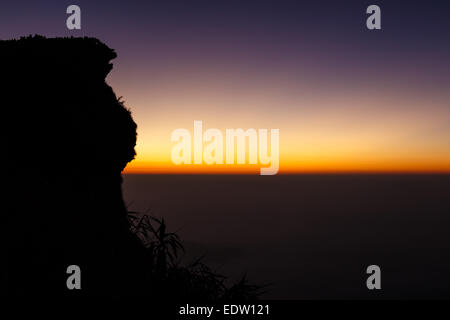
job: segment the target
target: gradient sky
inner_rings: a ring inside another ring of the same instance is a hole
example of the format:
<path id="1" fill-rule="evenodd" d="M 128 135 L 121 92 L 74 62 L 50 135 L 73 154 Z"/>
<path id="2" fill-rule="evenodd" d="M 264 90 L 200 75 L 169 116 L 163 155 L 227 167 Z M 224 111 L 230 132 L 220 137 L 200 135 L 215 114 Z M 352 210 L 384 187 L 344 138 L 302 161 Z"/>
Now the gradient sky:
<path id="1" fill-rule="evenodd" d="M 223 168 L 193 165 L 177 167 L 170 162 L 170 151 L 174 143 L 170 141 L 171 132 L 179 127 L 193 130 L 193 120 L 202 120 L 204 128 L 280 128 L 280 172 L 316 172 L 379 171 L 450 172 L 450 3 L 446 1 L 317 1 L 226 1 L 126 1 L 120 2 L 104 1 L 15 1 L 0 4 L 0 38 L 8 39 L 36 33 L 48 36 L 96 36 L 119 53 L 108 81 L 118 96 L 122 96 L 138 124 L 137 159 L 127 167 L 127 172 L 240 172 L 254 169 L 247 166 L 235 166 Z M 382 31 L 370 31 L 365 27 L 366 9 L 369 4 L 378 4 L 382 11 Z M 66 7 L 77 3 L 82 9 L 82 31 L 66 30 Z"/>

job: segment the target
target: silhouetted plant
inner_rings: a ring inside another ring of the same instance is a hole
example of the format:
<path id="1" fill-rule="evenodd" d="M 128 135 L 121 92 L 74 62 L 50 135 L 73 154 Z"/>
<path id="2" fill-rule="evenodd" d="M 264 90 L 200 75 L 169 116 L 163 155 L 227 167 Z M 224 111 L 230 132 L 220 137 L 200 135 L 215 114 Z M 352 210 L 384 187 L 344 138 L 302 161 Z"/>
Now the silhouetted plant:
<path id="1" fill-rule="evenodd" d="M 158 274 L 166 274 L 169 267 L 173 266 L 176 262 L 180 250 L 184 252 L 184 248 L 181 243 L 178 235 L 172 232 L 167 232 L 167 228 L 164 219 L 159 219 L 146 214 L 138 216 L 136 212 L 130 212 L 129 215 L 131 223 L 131 231 L 137 235 L 147 249 L 154 260 L 154 265 Z"/>
<path id="2" fill-rule="evenodd" d="M 226 300 L 257 300 L 260 295 L 265 292 L 261 290 L 267 286 L 261 286 L 252 284 L 248 281 L 246 273 L 240 281 L 236 283 L 227 289 L 223 297 Z"/>
<path id="3" fill-rule="evenodd" d="M 218 273 L 205 264 L 202 257 L 187 265 L 182 265 L 178 255 L 180 250 L 184 252 L 184 248 L 178 235 L 172 232 L 167 232 L 167 228 L 164 219 L 158 219 L 147 214 L 140 214 L 136 212 L 129 212 L 129 219 L 131 226 L 131 231 L 140 239 L 147 251 L 150 262 L 147 267 L 150 274 L 146 277 L 151 280 L 149 284 L 152 288 L 153 294 L 160 298 L 168 297 L 178 299 L 229 300 L 256 300 L 262 292 L 263 286 L 255 285 L 248 282 L 246 275 L 241 278 L 242 279 L 228 288 L 225 284 L 227 277 Z"/>

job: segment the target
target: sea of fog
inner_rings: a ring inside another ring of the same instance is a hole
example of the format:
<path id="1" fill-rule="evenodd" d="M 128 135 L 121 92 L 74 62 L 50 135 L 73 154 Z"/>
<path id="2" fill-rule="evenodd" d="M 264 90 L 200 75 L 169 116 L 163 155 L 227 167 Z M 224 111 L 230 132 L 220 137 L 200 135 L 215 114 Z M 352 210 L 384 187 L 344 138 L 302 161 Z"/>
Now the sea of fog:
<path id="1" fill-rule="evenodd" d="M 284 299 L 325 298 L 381 298 L 450 297 L 450 207 L 450 175 L 279 175 L 275 176 L 225 175 L 124 175 L 123 195 L 129 210 L 148 212 L 157 217 L 165 217 L 169 230 L 179 233 L 186 248 L 186 263 L 204 254 L 205 262 L 234 281 L 245 273 L 253 283 L 269 285 L 263 298 Z M 380 266 L 382 277 L 382 291 L 369 291 L 366 286 L 366 267 L 374 264 Z"/>

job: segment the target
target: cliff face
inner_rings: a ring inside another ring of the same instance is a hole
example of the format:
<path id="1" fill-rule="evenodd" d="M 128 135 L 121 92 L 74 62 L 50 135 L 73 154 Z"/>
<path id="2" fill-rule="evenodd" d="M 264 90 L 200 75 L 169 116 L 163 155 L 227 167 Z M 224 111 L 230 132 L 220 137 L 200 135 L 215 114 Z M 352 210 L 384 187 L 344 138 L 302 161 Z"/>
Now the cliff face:
<path id="1" fill-rule="evenodd" d="M 133 250 L 139 250 L 134 238 L 129 232 L 121 190 L 121 170 L 135 157 L 136 125 L 130 113 L 118 99 L 110 86 L 104 81 L 112 66 L 109 62 L 116 57 L 115 52 L 95 38 L 55 38 L 51 39 L 35 36 L 16 40 L 0 41 L 2 136 L 6 152 L 4 168 L 6 178 L 7 200 L 2 233 L 7 247 L 6 271 L 3 277 L 7 281 L 8 294 L 42 293 L 47 294 L 122 294 L 134 290 L 130 284 L 128 272 L 135 268 Z M 79 265 L 82 273 L 82 290 L 75 293 L 66 289 L 66 267 L 73 264 Z"/>

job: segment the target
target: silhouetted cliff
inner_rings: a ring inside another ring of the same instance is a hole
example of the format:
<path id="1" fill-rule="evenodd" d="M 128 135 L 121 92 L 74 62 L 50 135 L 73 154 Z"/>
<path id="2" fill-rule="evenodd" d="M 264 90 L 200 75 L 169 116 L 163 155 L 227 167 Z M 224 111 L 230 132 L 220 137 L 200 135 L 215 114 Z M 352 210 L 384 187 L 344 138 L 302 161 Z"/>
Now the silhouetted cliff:
<path id="1" fill-rule="evenodd" d="M 133 254 L 133 250 L 140 250 L 135 237 L 131 235 L 121 191 L 121 170 L 135 157 L 136 125 L 128 111 L 104 79 L 113 67 L 110 61 L 116 57 L 115 52 L 97 39 L 91 38 L 56 38 L 48 39 L 38 36 L 0 42 L 2 129 L 3 145 L 6 151 L 4 169 L 6 173 L 6 205 L 3 213 L 2 234 L 7 247 L 6 270 L 1 278 L 6 279 L 9 294 L 92 294 L 125 295 L 136 291 L 138 280 L 132 278 L 136 271 L 138 254 Z M 82 290 L 78 292 L 66 290 L 66 267 L 73 264 L 80 265 L 82 272 Z"/>

